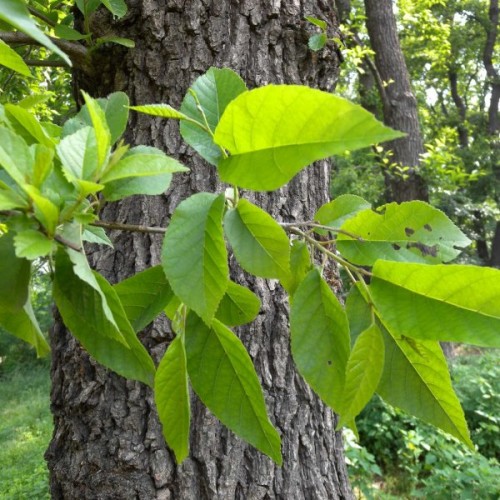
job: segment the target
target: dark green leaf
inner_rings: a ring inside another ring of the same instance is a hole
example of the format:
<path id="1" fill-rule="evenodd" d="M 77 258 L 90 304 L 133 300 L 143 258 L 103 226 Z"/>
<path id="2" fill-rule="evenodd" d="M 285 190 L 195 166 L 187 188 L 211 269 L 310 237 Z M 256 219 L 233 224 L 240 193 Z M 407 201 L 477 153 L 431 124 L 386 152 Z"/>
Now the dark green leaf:
<path id="1" fill-rule="evenodd" d="M 103 193 L 107 201 L 117 201 L 129 196 L 142 194 L 145 195 L 158 195 L 164 193 L 170 185 L 172 177 L 172 174 L 162 174 L 145 177 L 139 177 L 135 178 L 131 177 L 106 183 Z"/>
<path id="2" fill-rule="evenodd" d="M 8 332 L 35 347 L 38 357 L 42 357 L 49 353 L 50 349 L 48 344 L 41 331 L 32 309 L 29 299 L 22 308 L 15 311 L 15 313 L 6 310 L 0 307 L 0 325 Z"/>
<path id="3" fill-rule="evenodd" d="M 102 4 L 115 16 L 119 18 L 123 17 L 127 12 L 127 6 L 124 0 L 101 0 Z"/>
<path id="4" fill-rule="evenodd" d="M 189 454 L 190 401 L 189 396 L 186 355 L 184 346 L 181 337 L 176 337 L 169 346 L 158 368 L 155 379 L 155 400 L 163 430 L 163 434 L 168 445 L 175 453 L 177 463 L 181 463 Z"/>
<path id="5" fill-rule="evenodd" d="M 111 135 L 111 143 L 114 144 L 121 136 L 124 132 L 126 128 L 129 113 L 128 110 L 129 100 L 127 95 L 123 92 L 114 92 L 105 99 L 98 99 L 98 103 L 104 111 L 106 119 Z"/>
<path id="6" fill-rule="evenodd" d="M 249 289 L 230 281 L 227 290 L 220 303 L 215 316 L 219 320 L 227 326 L 237 326 L 253 321 L 257 315 L 260 309 L 261 303 L 258 297 Z"/>
<path id="7" fill-rule="evenodd" d="M 345 382 L 340 408 L 341 416 L 337 427 L 340 427 L 353 420 L 361 411 L 366 405 L 375 393 L 381 377 L 384 366 L 384 343 L 381 332 L 375 323 L 372 323 L 370 327 L 361 333 L 357 338 L 347 363 Z"/>
<path id="8" fill-rule="evenodd" d="M 29 286 L 31 271 L 31 267 L 29 261 L 23 258 L 18 258 L 15 253 L 13 234 L 9 233 L 0 236 L 0 309 L 12 313 L 23 308 L 28 301 L 29 293 Z"/>
<path id="9" fill-rule="evenodd" d="M 382 329 L 385 346 L 385 359 L 384 370 L 377 391 L 388 403 L 405 411 L 453 435 L 472 448 L 474 447 L 471 441 L 462 409 L 453 389 L 445 359 L 439 343 L 431 341 L 416 341 L 393 335 Z"/>
<path id="10" fill-rule="evenodd" d="M 57 253 L 53 293 L 55 301 L 65 324 L 71 332 L 82 344 L 92 357 L 108 368 L 127 378 L 141 381 L 153 387 L 155 370 L 154 363 L 144 347 L 139 341 L 128 320 L 116 293 L 106 280 L 96 272 L 92 274 L 101 291 L 100 295 L 96 289 L 80 279 L 74 272 L 72 263 L 63 251 Z M 115 321 L 110 322 L 103 308 L 102 296 L 104 296 Z"/>
<path id="11" fill-rule="evenodd" d="M 292 354 L 296 365 L 300 373 L 315 392 L 332 408 L 338 411 L 341 407 L 346 367 L 350 350 L 348 321 L 344 310 L 326 282 L 322 278 L 317 269 L 310 272 L 298 287 L 291 304 L 290 321 Z"/>
<path id="12" fill-rule="evenodd" d="M 221 157 L 221 150 L 213 141 L 213 134 L 228 104 L 239 95 L 246 91 L 246 85 L 236 73 L 229 69 L 210 68 L 207 72 L 195 81 L 186 95 L 181 106 L 181 112 L 193 120 L 205 125 L 205 120 L 192 93 L 196 95 L 212 134 L 204 130 L 195 124 L 185 121 L 181 122 L 180 130 L 183 139 L 205 159 L 213 165 L 217 165 Z"/>
<path id="13" fill-rule="evenodd" d="M 85 35 L 70 27 L 62 24 L 54 26 L 54 33 L 56 36 L 65 40 L 74 41 L 82 40 L 90 38 L 91 35 Z"/>
<path id="14" fill-rule="evenodd" d="M 159 315 L 173 298 L 173 293 L 161 266 L 155 266 L 138 273 L 131 277 L 115 285 L 114 288 L 120 299 L 129 320 L 135 331 L 140 332 Z"/>
<path id="15" fill-rule="evenodd" d="M 224 220 L 224 228 L 228 240 L 240 265 L 247 271 L 257 276 L 268 278 L 290 279 L 290 243 L 286 234 L 276 221 L 265 211 L 244 199 L 240 199 L 236 208 L 229 210 L 226 214 Z"/>
<path id="16" fill-rule="evenodd" d="M 281 466 L 280 437 L 268 418 L 262 390 L 251 359 L 241 341 L 219 321 L 215 319 L 210 329 L 195 314 L 189 313 L 186 324 L 186 347 L 188 371 L 193 388 L 203 402 L 221 421 L 225 425 L 243 439 L 270 457 Z"/>
<path id="17" fill-rule="evenodd" d="M 223 237 L 221 220 L 225 202 L 224 196 L 207 193 L 198 193 L 180 203 L 173 214 L 171 222 L 167 230 L 162 251 L 162 263 L 168 280 L 175 294 L 190 308 L 208 322 L 212 320 L 229 283 L 229 273 L 226 247 Z"/>
<path id="18" fill-rule="evenodd" d="M 306 243 L 299 240 L 293 240 L 292 243 L 290 257 L 291 278 L 287 283 L 286 279 L 283 284 L 290 296 L 294 294 L 298 286 L 303 280 L 312 268 L 312 263 L 310 254 Z"/>

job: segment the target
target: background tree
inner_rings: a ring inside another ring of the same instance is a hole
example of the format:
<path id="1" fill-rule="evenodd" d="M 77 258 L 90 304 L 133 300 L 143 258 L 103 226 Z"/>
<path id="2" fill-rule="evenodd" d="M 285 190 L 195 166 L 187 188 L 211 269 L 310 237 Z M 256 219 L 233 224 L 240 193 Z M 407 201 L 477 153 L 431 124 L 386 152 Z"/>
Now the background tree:
<path id="1" fill-rule="evenodd" d="M 293 497 L 337 498 L 350 496 L 339 433 L 334 432 L 335 419 L 298 377 L 291 365 L 286 332 L 287 316 L 282 290 L 259 281 L 253 284 L 263 300 L 264 314 L 250 327 L 239 332 L 253 357 L 267 393 L 268 408 L 283 436 L 284 468 L 280 468 L 227 431 L 199 403 L 194 400 L 190 458 L 178 468 L 165 445 L 150 393 L 144 385 L 124 380 L 95 364 L 58 322 L 52 334 L 52 403 L 55 431 L 47 456 L 51 473 L 51 491 L 54 498 L 194 498 L 236 498 Z M 91 74 L 77 73 L 78 86 L 99 97 L 116 90 L 125 91 L 135 103 L 169 102 L 176 107 L 195 77 L 211 66 L 228 66 L 240 73 L 250 87 L 272 82 L 303 83 L 332 90 L 339 62 L 329 49 L 317 59 L 308 51 L 304 15 L 317 14 L 337 24 L 328 2 L 303 1 L 295 5 L 275 5 L 265 1 L 241 2 L 157 2 L 141 1 L 129 2 L 129 12 L 121 21 L 101 9 L 92 16 L 90 28 L 95 37 L 111 34 L 135 40 L 135 49 L 130 51 L 118 46 L 102 46 L 91 52 Z M 150 144 L 166 150 L 192 168 L 191 173 L 174 183 L 167 196 L 144 199 L 139 197 L 104 208 L 104 219 L 146 225 L 165 225 L 174 206 L 192 192 L 224 188 L 215 184 L 214 172 L 177 139 L 176 124 L 135 115 L 125 136 L 131 143 Z M 328 169 L 323 162 L 277 193 L 257 195 L 256 202 L 284 221 L 311 217 L 315 209 L 327 199 Z M 93 252 L 91 258 L 97 269 L 113 283 L 159 261 L 161 241 L 149 235 L 113 233 L 114 251 Z M 140 337 L 158 360 L 172 336 L 165 321 L 159 321 Z M 233 277 L 245 282 L 249 279 L 234 266 Z"/>

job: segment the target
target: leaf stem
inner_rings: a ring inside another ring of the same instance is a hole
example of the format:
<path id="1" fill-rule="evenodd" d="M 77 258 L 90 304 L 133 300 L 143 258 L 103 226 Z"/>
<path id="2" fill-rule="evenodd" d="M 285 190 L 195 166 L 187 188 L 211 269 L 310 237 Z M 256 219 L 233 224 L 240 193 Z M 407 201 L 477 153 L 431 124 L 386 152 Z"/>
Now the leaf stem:
<path id="1" fill-rule="evenodd" d="M 372 273 L 352 264 L 346 260 L 335 253 L 327 249 L 319 242 L 306 233 L 301 230 L 295 225 L 288 225 L 284 227 L 288 232 L 292 233 L 302 237 L 322 253 L 328 256 L 334 260 L 345 268 L 351 270 L 356 274 L 360 274 L 368 276 L 372 276 Z"/>
<path id="2" fill-rule="evenodd" d="M 280 223 L 281 226 L 285 228 L 288 227 L 293 227 L 304 226 L 309 227 L 315 229 L 322 229 L 334 233 L 343 234 L 357 240 L 361 242 L 366 241 L 362 237 L 353 233 L 340 229 L 333 228 L 329 226 L 316 223 L 313 221 L 303 221 L 305 222 L 289 223 Z"/>

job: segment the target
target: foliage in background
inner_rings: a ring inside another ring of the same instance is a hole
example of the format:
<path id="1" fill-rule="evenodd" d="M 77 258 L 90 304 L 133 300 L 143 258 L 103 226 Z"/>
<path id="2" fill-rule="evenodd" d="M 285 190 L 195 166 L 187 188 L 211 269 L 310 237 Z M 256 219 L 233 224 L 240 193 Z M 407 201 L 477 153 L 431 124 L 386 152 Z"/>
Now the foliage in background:
<path id="1" fill-rule="evenodd" d="M 424 0 L 417 2 L 410 0 L 399 0 L 395 11 L 398 18 L 399 35 L 415 94 L 419 104 L 420 121 L 425 140 L 426 151 L 422 158 L 423 174 L 428 184 L 431 203 L 446 212 L 467 234 L 476 243 L 469 252 L 469 262 L 487 263 L 496 223 L 500 218 L 500 166 L 498 162 L 498 132 L 492 133 L 489 129 L 488 119 L 491 85 L 495 83 L 485 70 L 484 54 L 487 37 L 492 28 L 488 16 L 489 0 Z M 365 24 L 363 3 L 359 0 L 352 0 L 348 21 L 341 27 L 345 60 L 337 91 L 349 98 L 380 112 L 380 100 L 375 86 L 370 89 L 364 88 L 365 75 L 370 72 L 370 65 L 365 62 L 371 55 Z M 371 153 L 358 154 L 349 162 L 338 162 L 336 169 L 340 171 L 340 178 L 332 177 L 332 194 L 337 195 L 349 192 L 366 193 L 366 197 L 372 202 L 370 182 L 378 180 L 377 163 Z M 499 67 L 500 40 L 497 36 L 492 63 L 497 72 Z M 364 173 L 357 176 L 350 172 L 354 166 L 354 172 Z"/>
<path id="2" fill-rule="evenodd" d="M 472 452 L 452 438 L 441 433 L 436 433 L 433 429 L 398 410 L 390 407 L 380 399 L 373 399 L 357 420 L 362 447 L 352 442 L 352 437 L 347 436 L 346 449 L 349 470 L 355 485 L 369 498 L 384 498 L 384 494 L 392 494 L 400 498 L 495 498 L 500 490 L 500 443 L 498 431 L 498 416 L 500 412 L 500 398 L 498 352 L 494 350 L 459 356 L 450 364 L 454 386 L 461 399 L 477 452 Z"/>
<path id="3" fill-rule="evenodd" d="M 0 495 L 1 499 L 49 499 L 48 486 L 48 471 L 43 456 L 52 435 L 52 419 L 49 406 L 50 380 L 48 359 L 35 359 L 33 350 L 27 353 L 26 345 L 12 337 L 8 354 L 10 361 L 8 366 L 0 365 Z M 5 337 L 0 332 L 0 352 L 3 352 Z"/>

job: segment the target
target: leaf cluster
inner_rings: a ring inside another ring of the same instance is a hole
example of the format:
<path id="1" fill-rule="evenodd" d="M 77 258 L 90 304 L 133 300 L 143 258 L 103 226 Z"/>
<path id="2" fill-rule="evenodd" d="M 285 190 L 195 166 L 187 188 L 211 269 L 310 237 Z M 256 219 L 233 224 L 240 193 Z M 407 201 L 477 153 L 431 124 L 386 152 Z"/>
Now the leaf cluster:
<path id="1" fill-rule="evenodd" d="M 250 290 L 230 280 L 228 261 L 230 250 L 243 270 L 257 277 L 278 280 L 289 295 L 291 351 L 299 373 L 324 402 L 340 414 L 340 424 L 356 429 L 354 419 L 374 394 L 439 427 L 472 446 L 462 410 L 453 389 L 439 341 L 459 341 L 485 346 L 498 346 L 500 280 L 497 270 L 449 264 L 470 241 L 442 212 L 422 202 L 386 205 L 375 209 L 359 196 L 345 195 L 321 207 L 312 221 L 281 223 L 242 195 L 239 190 L 272 191 L 283 186 L 312 162 L 402 135 L 384 126 L 364 109 L 336 96 L 303 86 L 271 85 L 249 91 L 239 76 L 227 69 L 212 68 L 193 83 L 178 111 L 167 104 L 132 106 L 132 110 L 181 121 L 181 135 L 231 187 L 223 193 L 196 193 L 177 205 L 164 236 L 161 263 L 113 286 L 90 268 L 82 248 L 84 241 L 111 245 L 102 227 L 114 227 L 97 219 L 102 204 L 136 194 L 153 195 L 166 191 L 173 174 L 188 170 L 158 149 L 144 146 L 129 147 L 120 140 L 128 119 L 128 98 L 121 92 L 96 100 L 84 93 L 85 107 L 61 128 L 41 123 L 28 110 L 6 104 L 0 129 L 0 214 L 7 233 L 0 238 L 0 325 L 33 344 L 41 355 L 48 348 L 36 325 L 28 298 L 31 262 L 40 257 L 50 259 L 53 275 L 53 296 L 66 326 L 96 360 L 119 374 L 152 385 L 165 438 L 180 463 L 189 454 L 190 388 L 228 428 L 281 464 L 280 438 L 267 413 L 264 396 L 250 356 L 232 328 L 253 321 L 260 309 L 260 299 Z M 165 312 L 176 335 L 157 367 L 137 337 L 137 333 Z M 343 268 L 352 283 L 345 305 L 333 294 L 330 271 L 332 264 Z"/>

